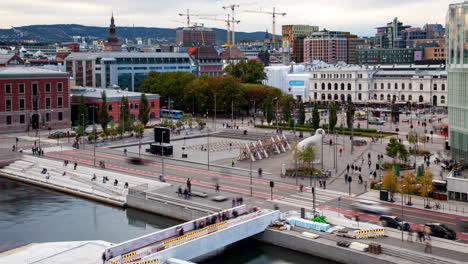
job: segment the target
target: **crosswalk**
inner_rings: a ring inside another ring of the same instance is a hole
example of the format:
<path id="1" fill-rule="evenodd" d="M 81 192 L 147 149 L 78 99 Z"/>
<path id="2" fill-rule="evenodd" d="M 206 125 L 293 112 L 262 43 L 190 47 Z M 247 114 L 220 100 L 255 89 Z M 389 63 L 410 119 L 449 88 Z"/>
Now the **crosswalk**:
<path id="1" fill-rule="evenodd" d="M 280 205 L 284 205 L 289 207 L 300 208 L 313 208 L 314 200 L 313 195 L 310 188 L 307 188 L 303 191 L 305 192 L 293 194 L 277 199 L 272 200 L 273 203 Z M 338 199 L 338 197 L 346 196 L 348 194 L 330 190 L 315 189 L 315 206 L 323 205 L 329 201 Z"/>

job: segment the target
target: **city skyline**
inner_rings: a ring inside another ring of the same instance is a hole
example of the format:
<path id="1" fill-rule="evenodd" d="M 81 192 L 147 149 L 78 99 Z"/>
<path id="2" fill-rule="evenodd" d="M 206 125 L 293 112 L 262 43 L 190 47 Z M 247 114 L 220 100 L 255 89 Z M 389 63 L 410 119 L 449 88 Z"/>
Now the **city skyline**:
<path id="1" fill-rule="evenodd" d="M 250 32 L 267 30 L 271 32 L 272 23 L 269 15 L 245 13 L 246 10 L 257 10 L 270 11 L 274 5 L 279 11 L 288 13 L 285 17 L 277 17 L 276 33 L 281 35 L 281 25 L 288 24 L 301 24 L 318 25 L 321 30 L 325 28 L 334 30 L 349 31 L 362 36 L 371 36 L 375 34 L 375 28 L 384 25 L 395 17 L 406 24 L 416 27 L 421 27 L 426 23 L 436 23 L 445 24 L 445 16 L 448 5 L 460 1 L 452 0 L 411 0 L 407 1 L 397 0 L 392 1 L 378 0 L 360 0 L 352 3 L 346 0 L 329 1 L 323 0 L 318 0 L 313 3 L 306 1 L 298 1 L 299 4 L 292 6 L 285 0 L 266 1 L 262 0 L 249 2 L 248 0 L 234 2 L 226 0 L 218 1 L 201 0 L 191 1 L 178 1 L 173 5 L 161 6 L 162 1 L 139 0 L 137 5 L 130 1 L 105 1 L 97 3 L 90 0 L 85 0 L 78 2 L 60 2 L 56 0 L 36 1 L 24 0 L 5 3 L 0 11 L 3 19 L 0 24 L 0 28 L 7 28 L 38 24 L 77 24 L 107 27 L 111 11 L 115 14 L 117 27 L 129 26 L 175 28 L 186 25 L 186 18 L 177 15 L 184 12 L 189 8 L 192 13 L 215 14 L 222 18 L 229 13 L 221 8 L 232 3 L 240 5 L 235 18 L 242 21 L 236 27 L 236 31 Z M 223 22 L 200 20 L 193 16 L 192 21 L 204 23 L 207 27 L 226 28 Z M 207 7 L 202 10 L 200 6 Z"/>

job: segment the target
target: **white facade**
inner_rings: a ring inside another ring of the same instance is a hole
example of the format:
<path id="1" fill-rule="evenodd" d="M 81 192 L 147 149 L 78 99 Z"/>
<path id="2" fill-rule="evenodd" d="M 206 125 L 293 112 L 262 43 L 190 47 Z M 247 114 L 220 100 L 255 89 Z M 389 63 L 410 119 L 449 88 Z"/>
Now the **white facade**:
<path id="1" fill-rule="evenodd" d="M 374 66 L 370 67 L 354 65 L 339 65 L 334 67 L 319 69 L 310 72 L 309 91 L 309 96 L 314 100 L 340 100 L 342 101 L 350 99 L 356 102 L 361 102 L 370 100 L 385 101 L 398 101 L 418 103 L 427 103 L 438 106 L 447 106 L 447 73 L 444 65 L 396 65 Z"/>

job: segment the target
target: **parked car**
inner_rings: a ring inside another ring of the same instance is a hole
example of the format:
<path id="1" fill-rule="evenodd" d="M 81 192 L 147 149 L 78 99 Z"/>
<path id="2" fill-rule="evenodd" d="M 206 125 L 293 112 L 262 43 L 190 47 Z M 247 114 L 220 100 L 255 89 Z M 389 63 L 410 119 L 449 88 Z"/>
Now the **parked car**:
<path id="1" fill-rule="evenodd" d="M 381 119 L 377 117 L 371 117 L 370 119 L 369 117 L 368 123 L 371 124 L 378 125 L 382 125 L 386 122 Z"/>
<path id="2" fill-rule="evenodd" d="M 381 222 L 382 226 L 386 227 L 395 228 L 399 230 L 403 230 L 402 229 L 405 231 L 409 230 L 410 226 L 409 224 L 403 221 L 399 218 L 396 216 L 382 215 L 379 219 Z"/>
<path id="3" fill-rule="evenodd" d="M 390 212 L 390 209 L 381 205 L 380 203 L 372 201 L 364 200 L 360 200 L 350 205 L 355 210 L 373 213 L 378 214 L 386 214 Z"/>
<path id="4" fill-rule="evenodd" d="M 430 228 L 432 236 L 448 239 L 454 240 L 458 237 L 456 237 L 456 233 L 445 225 L 440 223 L 426 223 L 425 226 Z"/>
<path id="5" fill-rule="evenodd" d="M 57 132 L 53 132 L 50 136 L 54 137 L 58 137 L 66 135 L 68 133 L 61 131 L 55 131 Z"/>

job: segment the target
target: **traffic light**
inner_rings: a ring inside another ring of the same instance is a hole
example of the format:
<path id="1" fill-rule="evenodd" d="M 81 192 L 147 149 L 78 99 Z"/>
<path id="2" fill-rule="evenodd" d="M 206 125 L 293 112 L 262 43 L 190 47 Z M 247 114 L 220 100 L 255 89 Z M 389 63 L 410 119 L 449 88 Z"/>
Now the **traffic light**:
<path id="1" fill-rule="evenodd" d="M 272 181 L 270 181 L 270 188 L 274 188 L 274 182 Z"/>
<path id="2" fill-rule="evenodd" d="M 16 142 L 19 142 L 19 138 L 16 137 Z"/>

